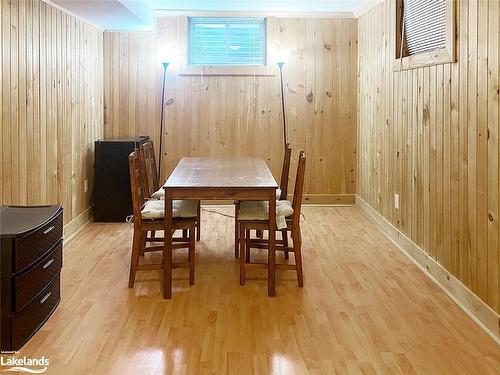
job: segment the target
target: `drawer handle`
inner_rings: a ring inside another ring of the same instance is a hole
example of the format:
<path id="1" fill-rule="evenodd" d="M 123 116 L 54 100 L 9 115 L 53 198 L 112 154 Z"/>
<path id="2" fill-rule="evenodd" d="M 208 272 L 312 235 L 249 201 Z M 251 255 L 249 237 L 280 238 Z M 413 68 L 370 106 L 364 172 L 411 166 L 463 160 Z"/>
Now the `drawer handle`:
<path id="1" fill-rule="evenodd" d="M 40 304 L 42 304 L 51 296 L 51 292 L 48 292 L 50 293 L 46 293 L 48 294 L 46 295 L 40 300 Z"/>
<path id="2" fill-rule="evenodd" d="M 50 226 L 50 227 L 46 229 L 43 233 L 45 235 L 51 232 L 54 228 L 54 226 Z"/>
<path id="3" fill-rule="evenodd" d="M 45 269 L 51 265 L 54 261 L 53 257 L 52 259 L 47 262 L 43 267 L 43 269 Z"/>

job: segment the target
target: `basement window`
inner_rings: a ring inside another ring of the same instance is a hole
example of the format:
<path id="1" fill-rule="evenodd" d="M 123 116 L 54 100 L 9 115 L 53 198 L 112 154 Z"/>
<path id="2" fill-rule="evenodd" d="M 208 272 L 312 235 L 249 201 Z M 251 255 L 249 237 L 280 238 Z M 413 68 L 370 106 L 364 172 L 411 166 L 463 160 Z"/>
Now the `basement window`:
<path id="1" fill-rule="evenodd" d="M 410 69 L 453 62 L 455 61 L 455 6 L 453 0 L 396 0 L 396 45 L 394 70 Z"/>
<path id="2" fill-rule="evenodd" d="M 236 66 L 264 66 L 266 63 L 266 27 L 265 18 L 247 17 L 191 17 L 189 20 L 189 44 L 188 61 L 189 65 Z"/>

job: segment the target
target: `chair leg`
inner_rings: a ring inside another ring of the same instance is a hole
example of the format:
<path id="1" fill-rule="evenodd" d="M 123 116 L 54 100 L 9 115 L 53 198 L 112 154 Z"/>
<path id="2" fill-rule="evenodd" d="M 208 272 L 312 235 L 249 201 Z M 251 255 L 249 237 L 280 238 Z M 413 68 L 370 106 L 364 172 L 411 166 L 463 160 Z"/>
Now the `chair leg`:
<path id="1" fill-rule="evenodd" d="M 245 229 L 243 225 L 240 224 L 240 233 L 239 237 L 240 243 L 239 249 L 240 267 L 240 285 L 244 285 L 245 283 L 245 261 L 246 257 L 245 255 L 247 250 L 246 247 Z"/>
<path id="2" fill-rule="evenodd" d="M 197 210 L 197 214 L 196 233 L 196 241 L 200 241 L 201 237 L 201 201 L 198 201 Z"/>
<path id="3" fill-rule="evenodd" d="M 182 229 L 182 239 L 184 240 L 188 240 L 189 236 L 188 233 L 188 229 Z"/>
<path id="4" fill-rule="evenodd" d="M 262 239 L 263 237 L 263 231 L 261 230 L 256 230 L 256 237 Z"/>
<path id="5" fill-rule="evenodd" d="M 246 237 L 245 241 L 246 245 L 245 248 L 245 259 L 246 263 L 250 263 L 250 247 L 247 241 L 249 241 L 251 237 L 251 233 L 250 230 L 246 230 Z"/>
<path id="6" fill-rule="evenodd" d="M 129 288 L 133 288 L 135 281 L 135 276 L 139 260 L 141 248 L 141 241 L 142 233 L 140 228 L 134 227 L 133 242 L 132 248 L 130 268 L 129 281 Z"/>
<path id="7" fill-rule="evenodd" d="M 301 247 L 302 243 L 300 229 L 299 229 L 295 231 L 292 231 L 292 236 L 294 252 L 295 261 L 298 283 L 298 287 L 303 287 L 303 273 L 302 266 Z"/>
<path id="8" fill-rule="evenodd" d="M 189 255 L 188 254 L 189 259 L 189 279 L 190 285 L 194 285 L 195 271 L 195 226 L 193 226 L 193 227 L 189 229 L 189 251 L 188 249 Z"/>
<path id="9" fill-rule="evenodd" d="M 239 207 L 239 202 L 235 202 L 235 231 L 234 236 L 235 234 L 234 243 L 235 241 L 234 255 L 236 259 L 237 257 L 238 259 L 240 250 L 239 247 L 239 230 L 238 219 Z"/>
<path id="10" fill-rule="evenodd" d="M 140 252 L 140 256 L 144 256 L 145 252 L 145 248 L 147 243 L 146 241 L 147 237 L 147 231 L 143 232 L 141 232 L 141 241 Z"/>
<path id="11" fill-rule="evenodd" d="M 288 244 L 288 234 L 286 229 L 282 230 L 281 229 L 281 234 L 283 242 L 283 245 L 285 249 L 284 252 L 284 257 L 287 261 L 289 258 L 289 251 L 287 250 Z"/>

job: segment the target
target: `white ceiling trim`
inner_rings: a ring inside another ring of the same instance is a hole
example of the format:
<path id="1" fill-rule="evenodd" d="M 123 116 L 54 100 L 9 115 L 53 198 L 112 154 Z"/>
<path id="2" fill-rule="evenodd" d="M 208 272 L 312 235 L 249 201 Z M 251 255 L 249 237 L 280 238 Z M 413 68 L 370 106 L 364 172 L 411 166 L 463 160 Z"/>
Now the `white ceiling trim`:
<path id="1" fill-rule="evenodd" d="M 105 31 L 105 29 L 101 26 L 94 23 L 80 16 L 61 6 L 52 2 L 53 1 L 47 0 L 40 0 L 43 2 L 71 16 L 92 26 L 101 31 Z"/>
<path id="2" fill-rule="evenodd" d="M 355 18 L 358 18 L 372 10 L 380 5 L 385 1 L 383 0 L 371 0 L 363 6 L 358 9 L 359 10 L 354 11 Z"/>
<path id="3" fill-rule="evenodd" d="M 203 11 L 181 10 L 155 10 L 155 16 L 224 16 L 228 17 L 233 16 L 245 16 L 252 17 L 250 16 L 263 17 L 269 16 L 280 17 L 305 18 L 347 18 L 351 19 L 356 17 L 355 13 L 350 11 L 332 12 L 277 12 L 267 11 L 263 12 L 245 11 Z"/>

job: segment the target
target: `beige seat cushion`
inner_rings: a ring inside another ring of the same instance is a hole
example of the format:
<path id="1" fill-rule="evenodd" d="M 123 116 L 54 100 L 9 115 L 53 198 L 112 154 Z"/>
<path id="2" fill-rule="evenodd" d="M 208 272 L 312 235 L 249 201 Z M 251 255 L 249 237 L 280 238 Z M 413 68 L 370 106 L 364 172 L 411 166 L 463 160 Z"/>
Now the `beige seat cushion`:
<path id="1" fill-rule="evenodd" d="M 197 217 L 197 200 L 173 200 L 173 218 L 193 218 Z M 147 200 L 141 212 L 142 219 L 164 219 L 164 200 Z"/>
<path id="2" fill-rule="evenodd" d="M 269 202 L 265 201 L 242 201 L 240 204 L 240 210 L 238 216 L 238 220 L 245 221 L 251 221 L 255 220 L 260 221 L 269 219 Z M 292 215 L 294 211 L 293 210 L 291 202 L 286 200 L 280 200 L 276 202 L 276 211 L 277 221 L 284 218 Z"/>
<path id="3" fill-rule="evenodd" d="M 165 193 L 165 191 L 162 186 L 160 189 L 159 189 L 151 195 L 151 198 L 154 199 L 164 199 Z"/>
<path id="4" fill-rule="evenodd" d="M 281 189 L 277 188 L 279 189 L 276 189 L 276 199 L 277 201 L 280 200 L 281 196 Z"/>

